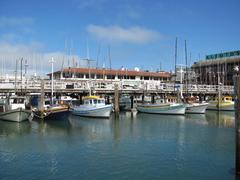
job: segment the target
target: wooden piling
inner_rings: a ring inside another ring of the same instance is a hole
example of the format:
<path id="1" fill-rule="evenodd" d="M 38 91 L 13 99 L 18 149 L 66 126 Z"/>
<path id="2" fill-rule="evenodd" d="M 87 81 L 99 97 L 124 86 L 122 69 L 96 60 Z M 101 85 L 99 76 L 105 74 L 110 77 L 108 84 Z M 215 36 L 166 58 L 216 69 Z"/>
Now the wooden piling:
<path id="1" fill-rule="evenodd" d="M 131 111 L 133 109 L 134 99 L 133 94 L 130 98 L 131 102 Z"/>
<path id="2" fill-rule="evenodd" d="M 144 101 L 145 94 L 143 92 L 142 97 L 142 104 L 144 104 L 144 103 L 145 99 Z"/>
<path id="3" fill-rule="evenodd" d="M 236 174 L 239 175 L 240 175 L 240 76 L 238 75 L 237 74 L 234 78 L 234 84 L 235 90 L 234 88 L 235 94 L 235 133 L 236 131 L 235 138 L 236 147 L 235 158 L 235 162 Z"/>
<path id="4" fill-rule="evenodd" d="M 119 91 L 118 86 L 116 83 L 114 86 L 114 104 L 115 114 L 118 115 L 119 113 Z"/>
<path id="5" fill-rule="evenodd" d="M 154 104 L 155 102 L 155 95 L 153 93 L 151 96 L 151 103 Z"/>
<path id="6" fill-rule="evenodd" d="M 40 101 L 40 105 L 39 109 L 41 113 L 40 117 L 43 119 L 44 105 L 44 98 L 45 94 L 44 89 L 44 81 L 42 78 L 41 83 L 41 90 Z"/>

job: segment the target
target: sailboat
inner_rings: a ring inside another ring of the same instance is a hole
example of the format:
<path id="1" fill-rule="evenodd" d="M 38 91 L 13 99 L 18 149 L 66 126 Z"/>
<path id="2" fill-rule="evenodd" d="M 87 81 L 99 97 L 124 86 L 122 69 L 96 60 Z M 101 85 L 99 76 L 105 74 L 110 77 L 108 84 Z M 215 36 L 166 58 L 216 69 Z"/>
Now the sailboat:
<path id="1" fill-rule="evenodd" d="M 168 100 L 166 99 L 164 99 L 159 102 L 161 103 L 147 104 L 141 104 L 136 107 L 139 112 L 147 113 L 162 114 L 179 115 L 184 115 L 186 107 L 181 103 L 172 102 L 168 102 Z M 175 50 L 175 73 L 176 75 L 176 70 L 177 52 L 177 39 L 176 37 Z M 175 89 L 175 84 L 174 86 L 174 91 Z"/>
<path id="2" fill-rule="evenodd" d="M 203 114 L 206 112 L 206 108 L 208 107 L 208 103 L 204 102 L 199 102 L 196 98 L 191 96 L 189 98 L 188 93 L 188 82 L 189 78 L 188 73 L 188 67 L 187 50 L 187 44 L 185 39 L 185 59 L 186 65 L 185 63 L 186 71 L 186 97 L 184 98 L 186 110 L 186 113 Z M 181 98 L 182 96 L 182 77 L 181 80 L 181 89 L 180 87 L 181 94 Z M 182 74 L 182 65 L 181 67 L 181 76 Z"/>
<path id="3" fill-rule="evenodd" d="M 45 99 L 44 96 L 44 85 L 42 80 L 42 83 L 41 98 L 40 106 L 32 109 L 32 117 L 35 117 L 41 119 L 56 119 L 64 117 L 63 115 L 66 114 L 67 111 L 69 111 L 69 105 L 60 103 L 56 100 L 54 100 L 53 93 L 53 64 L 54 62 L 53 57 L 51 61 L 50 61 L 52 65 L 52 74 L 51 81 L 52 79 L 51 86 L 51 100 Z"/>

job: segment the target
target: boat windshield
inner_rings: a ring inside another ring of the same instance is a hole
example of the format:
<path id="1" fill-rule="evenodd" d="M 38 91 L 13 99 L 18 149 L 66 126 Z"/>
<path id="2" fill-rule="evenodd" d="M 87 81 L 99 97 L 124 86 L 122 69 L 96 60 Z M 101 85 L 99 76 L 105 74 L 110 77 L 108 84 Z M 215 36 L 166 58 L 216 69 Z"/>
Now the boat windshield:
<path id="1" fill-rule="evenodd" d="M 14 98 L 13 100 L 13 104 L 23 104 L 24 102 L 24 98 Z"/>
<path id="2" fill-rule="evenodd" d="M 99 104 L 104 104 L 105 103 L 104 100 L 100 99 L 86 99 L 88 100 L 84 100 L 84 104 L 88 105 L 91 104 L 96 104 L 94 105 Z"/>

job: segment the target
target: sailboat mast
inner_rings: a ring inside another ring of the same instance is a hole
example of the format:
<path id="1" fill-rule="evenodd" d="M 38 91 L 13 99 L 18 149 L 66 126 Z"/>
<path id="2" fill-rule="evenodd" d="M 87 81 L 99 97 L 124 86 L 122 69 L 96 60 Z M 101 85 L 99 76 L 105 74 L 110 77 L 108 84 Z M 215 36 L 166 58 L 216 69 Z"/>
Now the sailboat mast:
<path id="1" fill-rule="evenodd" d="M 185 56 L 186 70 L 186 83 L 185 81 L 186 85 L 186 96 L 188 96 L 188 67 L 187 54 L 187 48 L 186 39 L 185 41 Z"/>
<path id="2" fill-rule="evenodd" d="M 175 73 L 174 86 L 174 91 L 175 93 L 175 89 L 177 74 L 177 70 L 176 66 L 177 62 L 177 43 L 178 39 L 176 36 L 175 45 Z"/>
<path id="3" fill-rule="evenodd" d="M 53 66 L 54 60 L 52 56 L 51 62 L 50 60 L 52 73 L 51 76 L 51 102 L 53 106 Z"/>
<path id="4" fill-rule="evenodd" d="M 16 91 L 17 85 L 17 71 L 18 67 L 17 69 L 18 65 L 18 60 L 16 59 L 15 73 L 15 95 L 16 93 L 17 89 Z"/>
<path id="5" fill-rule="evenodd" d="M 22 67 L 23 69 L 22 65 L 23 63 L 23 59 L 22 57 L 20 61 L 21 73 L 21 78 L 20 76 L 21 80 L 21 94 L 22 92 L 23 80 L 22 76 L 23 77 Z"/>

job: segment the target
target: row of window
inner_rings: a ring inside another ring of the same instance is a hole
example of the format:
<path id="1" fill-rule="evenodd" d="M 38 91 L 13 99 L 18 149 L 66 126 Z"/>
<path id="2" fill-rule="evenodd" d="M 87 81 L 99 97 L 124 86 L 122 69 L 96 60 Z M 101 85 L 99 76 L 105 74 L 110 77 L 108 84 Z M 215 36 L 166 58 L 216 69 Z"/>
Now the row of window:
<path id="1" fill-rule="evenodd" d="M 154 77 L 152 78 L 148 76 L 141 76 L 140 79 L 143 80 L 152 80 L 150 79 L 157 80 L 167 80 L 167 78 L 165 77 Z M 126 79 L 135 80 L 136 78 L 136 76 L 130 76 L 122 75 L 118 75 L 117 78 L 120 79 Z M 63 73 L 63 77 L 66 78 L 71 78 L 73 77 L 73 74 L 71 73 Z M 76 73 L 74 76 L 76 78 L 84 78 L 84 74 L 82 74 Z M 107 75 L 105 76 L 107 79 L 115 79 L 116 76 L 114 75 Z M 104 77 L 103 75 L 98 75 L 100 74 L 96 75 L 96 79 L 103 79 Z M 95 74 L 91 74 L 91 79 L 95 79 Z M 88 79 L 89 79 L 89 74 L 85 74 L 85 78 Z"/>

